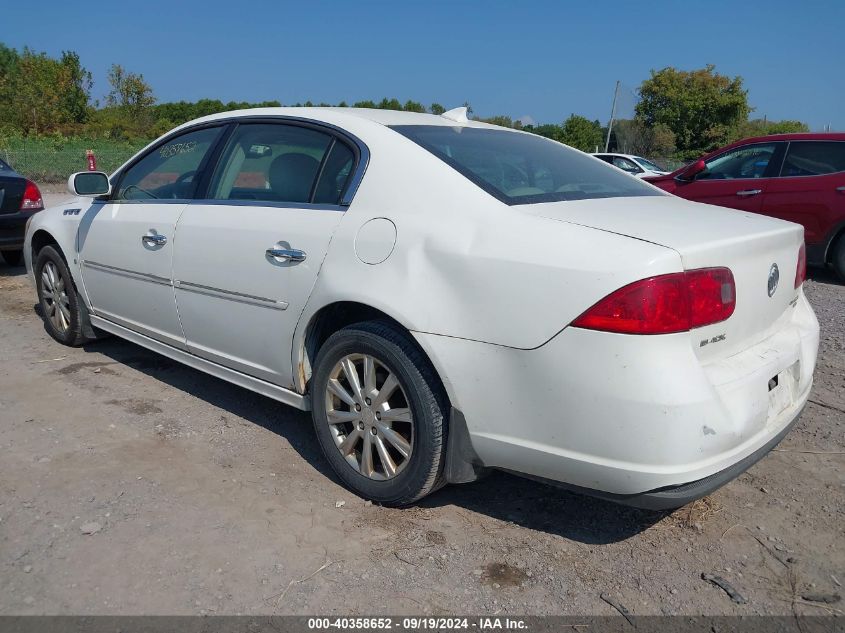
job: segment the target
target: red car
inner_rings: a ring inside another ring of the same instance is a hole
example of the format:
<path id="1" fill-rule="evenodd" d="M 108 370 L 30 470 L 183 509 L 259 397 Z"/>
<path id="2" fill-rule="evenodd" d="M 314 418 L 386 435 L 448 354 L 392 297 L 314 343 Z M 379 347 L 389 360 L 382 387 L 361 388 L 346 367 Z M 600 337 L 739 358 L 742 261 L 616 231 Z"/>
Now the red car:
<path id="1" fill-rule="evenodd" d="M 819 265 L 831 264 L 841 279 L 845 280 L 845 134 L 828 133 L 822 134 L 803 133 L 775 135 L 742 140 L 710 153 L 694 163 L 665 176 L 645 178 L 651 183 L 671 193 L 690 200 L 763 214 L 804 225 L 808 263 Z"/>

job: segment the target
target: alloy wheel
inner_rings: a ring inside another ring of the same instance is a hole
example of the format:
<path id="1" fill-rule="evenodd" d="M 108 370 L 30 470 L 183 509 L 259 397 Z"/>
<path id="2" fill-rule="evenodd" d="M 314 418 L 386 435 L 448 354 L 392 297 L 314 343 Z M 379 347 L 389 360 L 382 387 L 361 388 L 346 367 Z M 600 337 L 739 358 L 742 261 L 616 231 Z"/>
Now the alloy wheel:
<path id="1" fill-rule="evenodd" d="M 64 333 L 69 329 L 71 317 L 70 312 L 70 303 L 66 288 L 65 281 L 54 262 L 48 261 L 43 267 L 41 275 L 41 292 L 45 314 L 59 333 Z"/>
<path id="2" fill-rule="evenodd" d="M 414 421 L 405 392 L 396 375 L 382 362 L 369 354 L 349 354 L 340 359 L 330 373 L 325 395 L 327 421 L 337 448 L 350 466 L 362 475 L 373 480 L 388 480 L 396 476 L 408 465 L 413 451 Z"/>

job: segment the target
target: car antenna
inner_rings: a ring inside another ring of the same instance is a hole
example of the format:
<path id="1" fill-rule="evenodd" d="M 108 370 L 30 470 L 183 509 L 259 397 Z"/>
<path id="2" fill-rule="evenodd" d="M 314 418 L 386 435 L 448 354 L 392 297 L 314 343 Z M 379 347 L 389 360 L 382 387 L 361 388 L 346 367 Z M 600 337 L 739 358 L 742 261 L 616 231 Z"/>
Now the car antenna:
<path id="1" fill-rule="evenodd" d="M 463 106 L 461 107 L 455 108 L 447 111 L 441 114 L 441 116 L 447 119 L 454 121 L 458 123 L 468 123 L 468 118 L 467 114 L 468 108 Z"/>

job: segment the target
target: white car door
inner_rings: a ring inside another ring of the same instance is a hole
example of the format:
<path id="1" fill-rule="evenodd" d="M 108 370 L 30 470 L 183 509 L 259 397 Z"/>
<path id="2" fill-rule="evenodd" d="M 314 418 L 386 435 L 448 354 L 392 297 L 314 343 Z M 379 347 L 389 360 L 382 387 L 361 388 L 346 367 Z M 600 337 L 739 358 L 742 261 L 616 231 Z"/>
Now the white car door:
<path id="1" fill-rule="evenodd" d="M 188 201 L 192 198 L 205 162 L 222 129 L 218 126 L 195 130 L 167 139 L 153 148 L 119 175 L 113 193 L 108 201 L 96 201 L 81 220 L 79 232 L 79 252 L 84 288 L 95 315 L 184 350 L 185 340 L 177 313 L 172 283 L 173 240 L 177 222 Z"/>
<path id="2" fill-rule="evenodd" d="M 331 132 L 303 124 L 256 122 L 239 124 L 229 137 L 208 186 L 206 200 L 194 200 L 184 210 L 178 224 L 173 270 L 177 306 L 190 352 L 242 372 L 287 387 L 292 386 L 291 343 L 296 324 L 313 287 L 333 233 L 344 213 L 339 201 L 357 158 L 352 146 L 334 136 Z"/>

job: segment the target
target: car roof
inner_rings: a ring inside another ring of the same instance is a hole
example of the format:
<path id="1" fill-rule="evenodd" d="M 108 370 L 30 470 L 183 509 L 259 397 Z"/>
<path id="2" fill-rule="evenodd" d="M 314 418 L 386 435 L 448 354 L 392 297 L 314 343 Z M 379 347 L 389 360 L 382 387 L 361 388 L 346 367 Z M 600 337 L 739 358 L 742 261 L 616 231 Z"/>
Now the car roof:
<path id="1" fill-rule="evenodd" d="M 746 138 L 731 144 L 731 146 L 750 142 L 771 141 L 788 141 L 811 140 L 818 140 L 841 141 L 845 140 L 845 133 L 786 133 Z"/>
<path id="2" fill-rule="evenodd" d="M 798 141 L 845 141 L 845 133 L 787 133 L 781 134 L 762 136 L 744 138 L 702 154 L 698 160 L 708 160 L 713 157 L 740 146 L 755 143 Z M 686 167 L 681 167 L 673 172 L 674 174 L 683 170 Z"/>
<path id="3" fill-rule="evenodd" d="M 442 116 L 433 114 L 380 109 L 340 107 L 272 107 L 270 108 L 253 108 L 217 113 L 188 122 L 189 125 L 223 119 L 252 116 L 282 116 L 303 118 L 332 123 L 339 123 L 344 119 L 364 120 L 386 126 L 403 125 L 415 125 L 460 126 L 495 129 L 508 129 L 473 120 L 460 123 Z"/>

